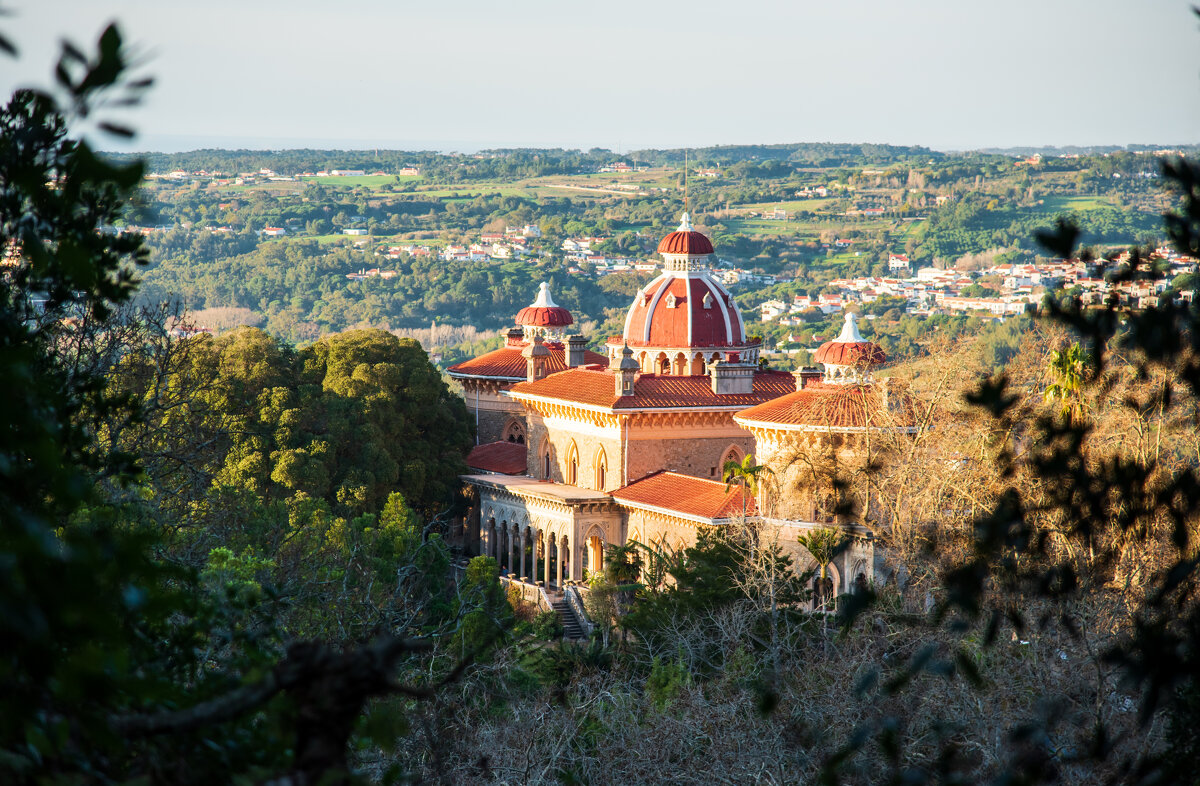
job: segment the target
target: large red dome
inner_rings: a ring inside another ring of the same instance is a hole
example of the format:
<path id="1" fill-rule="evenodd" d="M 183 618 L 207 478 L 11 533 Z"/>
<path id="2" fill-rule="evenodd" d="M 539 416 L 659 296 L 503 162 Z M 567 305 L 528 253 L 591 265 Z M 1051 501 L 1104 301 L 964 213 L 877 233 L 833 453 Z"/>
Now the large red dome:
<path id="1" fill-rule="evenodd" d="M 720 285 L 703 273 L 684 275 L 664 273 L 638 294 L 628 312 L 623 338 L 630 346 L 675 347 L 740 347 L 746 344 L 744 324 L 730 294 Z"/>

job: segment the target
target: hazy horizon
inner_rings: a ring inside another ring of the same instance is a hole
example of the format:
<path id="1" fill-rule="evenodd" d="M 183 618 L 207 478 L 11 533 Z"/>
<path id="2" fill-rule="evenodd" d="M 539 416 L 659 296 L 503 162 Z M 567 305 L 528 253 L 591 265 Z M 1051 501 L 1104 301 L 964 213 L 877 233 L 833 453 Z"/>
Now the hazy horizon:
<path id="1" fill-rule="evenodd" d="M 67 37 L 88 51 L 104 23 L 115 18 L 157 82 L 144 105 L 119 116 L 141 133 L 129 146 L 98 139 L 109 149 L 171 152 L 201 148 L 381 148 L 467 152 L 496 147 L 607 148 L 615 151 L 739 144 L 864 141 L 949 151 L 1012 147 L 1193 144 L 1200 138 L 1200 27 L 1187 1 L 1015 0 L 999 10 L 946 0 L 916 0 L 905 5 L 872 0 L 843 4 L 765 0 L 741 4 L 736 15 L 720 3 L 610 3 L 603 14 L 542 0 L 500 5 L 471 0 L 442 4 L 412 1 L 400 7 L 377 0 L 347 3 L 334 12 L 311 0 L 268 0 L 244 7 L 229 0 L 182 8 L 144 0 L 10 0 L 0 25 L 22 51 L 0 74 L 0 86 L 49 85 L 60 38 Z"/>
<path id="2" fill-rule="evenodd" d="M 153 154 L 171 154 L 210 150 L 236 151 L 240 150 L 269 152 L 306 149 L 353 152 L 370 150 L 469 154 L 495 149 L 555 149 L 588 151 L 596 147 L 624 156 L 640 150 L 681 150 L 683 146 L 665 146 L 616 149 L 602 146 L 583 147 L 568 145 L 489 144 L 436 140 L 308 139 L 260 137 L 200 137 L 164 135 L 155 137 L 141 135 L 131 144 L 113 144 L 110 137 L 100 137 L 98 149 L 105 152 Z M 1200 141 L 1161 141 L 1110 143 L 1087 145 L 1068 143 L 1054 145 L 991 145 L 972 148 L 938 148 L 918 143 L 912 145 L 947 154 L 966 153 L 981 150 L 1057 149 L 1144 146 L 1158 148 L 1177 148 L 1198 146 Z M 747 140 L 696 147 L 806 144 L 894 144 L 875 140 L 842 139 L 758 142 Z"/>

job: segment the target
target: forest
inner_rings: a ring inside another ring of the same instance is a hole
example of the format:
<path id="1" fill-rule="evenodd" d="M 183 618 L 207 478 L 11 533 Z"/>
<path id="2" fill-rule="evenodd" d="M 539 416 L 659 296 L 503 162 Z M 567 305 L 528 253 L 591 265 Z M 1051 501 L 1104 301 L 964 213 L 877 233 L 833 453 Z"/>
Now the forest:
<path id="1" fill-rule="evenodd" d="M 148 87 L 112 25 L 88 54 L 66 45 L 53 91 L 18 90 L 0 112 L 0 245 L 9 250 L 0 301 L 0 609 L 0 780 L 10 783 L 597 783 L 1191 783 L 1200 754 L 1198 543 L 1200 516 L 1200 306 L 1173 298 L 1145 311 L 1049 304 L 1046 315 L 1023 323 L 1001 373 L 991 374 L 984 343 L 966 331 L 938 331 L 918 357 L 887 370 L 911 398 L 920 428 L 873 442 L 861 465 L 811 464 L 847 500 L 874 497 L 891 579 L 812 607 L 814 585 L 840 541 L 836 529 L 802 543 L 812 562 L 798 566 L 752 517 L 702 531 L 689 549 L 612 548 L 588 584 L 588 612 L 598 631 L 589 642 L 563 642 L 555 619 L 504 593 L 494 559 L 465 555 L 453 523 L 463 504 L 456 480 L 473 437 L 465 410 L 417 342 L 373 327 L 314 335 L 301 346 L 260 328 L 235 327 L 217 336 L 179 336 L 180 306 L 147 296 L 155 253 L 141 234 L 108 232 L 141 200 L 146 164 L 100 156 L 75 131 L 93 111 L 119 135 L 113 108 L 137 102 Z M 1161 168 L 1175 206 L 1160 230 L 1181 253 L 1200 252 L 1200 165 L 1175 159 Z M 1040 239 L 1048 256 L 1074 255 L 1082 229 L 1066 221 Z M 1158 276 L 1137 248 L 1112 277 Z M 316 264 L 305 243 L 271 246 L 285 263 Z M 257 294 L 289 302 L 311 278 Z M 236 238 L 220 241 L 239 254 L 259 253 Z"/>

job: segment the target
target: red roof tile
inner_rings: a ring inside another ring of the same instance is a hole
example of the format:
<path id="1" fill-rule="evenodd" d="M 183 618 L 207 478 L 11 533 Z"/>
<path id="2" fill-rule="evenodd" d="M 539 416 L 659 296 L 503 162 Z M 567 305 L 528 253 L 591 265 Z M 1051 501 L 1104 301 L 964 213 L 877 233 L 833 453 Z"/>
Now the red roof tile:
<path id="1" fill-rule="evenodd" d="M 522 444 L 504 441 L 476 445 L 467 456 L 466 463 L 469 468 L 486 472 L 510 475 L 526 474 L 527 468 L 527 447 Z"/>
<path id="2" fill-rule="evenodd" d="M 881 388 L 876 385 L 841 385 L 817 382 L 809 384 L 801 390 L 735 414 L 735 420 L 742 425 L 757 423 L 807 429 L 860 430 L 868 427 L 881 430 L 894 428 L 909 429 L 915 425 L 913 402 L 908 395 L 898 391 L 890 391 L 886 402 Z"/>
<path id="3" fill-rule="evenodd" d="M 755 372 L 752 393 L 718 395 L 712 392 L 710 378 L 706 376 L 685 376 L 644 374 L 636 379 L 634 396 L 617 396 L 613 373 L 601 370 L 571 369 L 538 381 L 517 383 L 510 390 L 511 395 L 543 397 L 615 410 L 653 408 L 751 407 L 779 397 L 795 390 L 795 379 L 788 373 L 773 371 Z"/>
<path id="4" fill-rule="evenodd" d="M 523 380 L 527 378 L 527 364 L 520 345 L 501 348 L 472 359 L 450 366 L 447 373 L 455 377 L 496 377 L 514 380 Z M 547 344 L 550 354 L 548 361 L 548 372 L 552 375 L 567 369 L 564 357 L 565 352 L 564 347 Z M 585 364 L 607 366 L 607 356 L 585 349 Z"/>
<path id="5" fill-rule="evenodd" d="M 743 513 L 743 490 L 737 483 L 727 488 L 725 483 L 690 476 L 664 470 L 649 475 L 612 492 L 611 496 L 619 503 L 657 508 L 695 517 L 713 520 L 730 518 Z M 754 514 L 757 509 L 752 495 L 745 494 L 746 514 Z"/>

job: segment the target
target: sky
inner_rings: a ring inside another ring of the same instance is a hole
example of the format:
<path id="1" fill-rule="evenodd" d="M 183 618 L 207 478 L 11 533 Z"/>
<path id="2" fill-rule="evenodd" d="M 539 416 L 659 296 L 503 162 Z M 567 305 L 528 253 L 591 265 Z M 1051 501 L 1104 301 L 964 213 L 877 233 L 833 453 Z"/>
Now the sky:
<path id="1" fill-rule="evenodd" d="M 156 84 L 143 105 L 113 117 L 140 130 L 131 149 L 171 151 L 198 148 L 378 147 L 469 152 L 492 147 L 669 148 L 796 142 L 879 142 L 947 150 L 1040 145 L 1185 144 L 1200 142 L 1200 22 L 1190 10 L 1193 0 L 825 0 L 608 0 L 586 3 L 575 0 L 238 0 L 0 0 L 0 28 L 21 49 L 18 60 L 0 60 L 0 89 L 50 85 L 60 39 L 91 45 L 106 24 L 115 19 Z"/>

